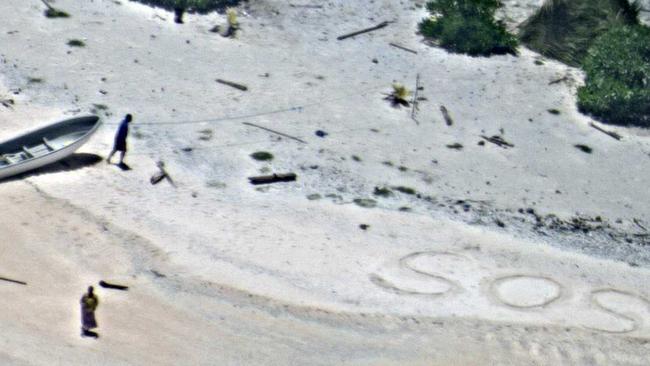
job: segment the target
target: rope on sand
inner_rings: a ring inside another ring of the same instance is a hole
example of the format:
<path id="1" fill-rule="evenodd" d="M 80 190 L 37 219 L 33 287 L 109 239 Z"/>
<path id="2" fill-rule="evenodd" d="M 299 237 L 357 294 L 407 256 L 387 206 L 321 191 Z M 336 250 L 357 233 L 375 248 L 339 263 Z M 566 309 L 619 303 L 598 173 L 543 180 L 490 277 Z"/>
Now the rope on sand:
<path id="1" fill-rule="evenodd" d="M 301 112 L 306 109 L 333 103 L 334 102 L 356 96 L 364 96 L 372 92 L 385 88 L 385 83 L 380 86 L 376 86 L 372 88 L 366 88 L 365 91 L 352 93 L 339 97 L 305 104 L 281 109 L 264 111 L 253 113 L 238 115 L 214 117 L 194 120 L 183 120 L 156 122 L 138 122 L 137 126 L 145 125 L 149 126 L 180 125 L 193 124 L 221 122 L 252 118 L 276 114 L 295 112 Z M 117 125 L 120 123 L 105 123 L 105 125 Z"/>

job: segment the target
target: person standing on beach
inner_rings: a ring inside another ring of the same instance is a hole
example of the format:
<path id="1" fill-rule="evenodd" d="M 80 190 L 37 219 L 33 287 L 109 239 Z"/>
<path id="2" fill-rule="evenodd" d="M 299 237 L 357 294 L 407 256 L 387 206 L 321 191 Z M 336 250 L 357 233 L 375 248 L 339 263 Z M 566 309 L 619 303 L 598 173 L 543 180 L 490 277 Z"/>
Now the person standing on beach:
<path id="1" fill-rule="evenodd" d="M 97 337 L 97 334 L 90 330 L 98 327 L 95 316 L 95 311 L 99 303 L 98 297 L 94 294 L 94 288 L 91 286 L 89 286 L 87 292 L 82 297 L 80 301 L 81 306 L 81 310 L 82 336 L 90 336 Z"/>
<path id="2" fill-rule="evenodd" d="M 124 159 L 127 149 L 127 144 L 126 142 L 129 130 L 129 124 L 132 120 L 132 114 L 127 114 L 119 126 L 115 137 L 113 150 L 112 150 L 107 159 L 107 163 L 111 164 L 109 163 L 112 157 L 116 151 L 120 151 L 120 160 L 119 165 L 124 165 Z"/>

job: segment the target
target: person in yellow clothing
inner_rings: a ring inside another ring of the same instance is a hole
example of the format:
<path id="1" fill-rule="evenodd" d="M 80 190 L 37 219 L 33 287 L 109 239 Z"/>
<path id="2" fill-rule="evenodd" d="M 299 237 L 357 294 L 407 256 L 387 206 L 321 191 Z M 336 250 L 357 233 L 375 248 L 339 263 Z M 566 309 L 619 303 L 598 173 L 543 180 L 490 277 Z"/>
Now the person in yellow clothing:
<path id="1" fill-rule="evenodd" d="M 94 293 L 94 288 L 90 285 L 87 292 L 82 297 L 80 301 L 81 307 L 82 336 L 89 336 L 97 338 L 98 334 L 90 330 L 98 327 L 97 322 L 95 316 L 95 311 L 99 303 L 98 297 Z"/>

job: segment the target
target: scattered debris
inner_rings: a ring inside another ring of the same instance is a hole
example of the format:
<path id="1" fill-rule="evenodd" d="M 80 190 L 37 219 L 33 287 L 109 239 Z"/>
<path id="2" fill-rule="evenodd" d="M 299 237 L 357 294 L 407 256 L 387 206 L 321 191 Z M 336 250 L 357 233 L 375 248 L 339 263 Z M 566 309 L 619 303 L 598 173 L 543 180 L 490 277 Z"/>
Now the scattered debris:
<path id="1" fill-rule="evenodd" d="M 157 164 L 158 169 L 159 167 L 159 172 L 153 175 L 150 179 L 151 184 L 154 185 L 158 183 L 164 179 L 167 179 L 170 184 L 175 188 L 177 187 L 173 180 L 171 178 L 167 171 L 166 171 L 164 162 L 162 161 L 158 161 Z"/>
<path id="2" fill-rule="evenodd" d="M 420 89 L 420 75 L 419 72 L 416 76 L 416 84 L 412 103 L 411 118 L 412 119 L 417 123 L 415 124 L 419 124 L 419 122 L 416 118 L 416 113 L 419 109 L 418 103 L 419 101 L 418 96 L 418 92 Z"/>
<path id="3" fill-rule="evenodd" d="M 328 133 L 324 131 L 320 130 L 316 130 L 318 131 L 315 131 L 315 135 L 319 137 L 323 138 L 328 135 Z"/>
<path id="4" fill-rule="evenodd" d="M 398 44 L 390 42 L 389 45 L 402 50 L 415 54 L 417 54 L 417 51 L 407 48 Z"/>
<path id="5" fill-rule="evenodd" d="M 393 193 L 389 188 L 385 187 L 379 187 L 375 186 L 374 189 L 373 193 L 375 196 L 388 197 L 393 195 Z"/>
<path id="6" fill-rule="evenodd" d="M 615 132 L 606 130 L 598 126 L 592 122 L 590 122 L 590 126 L 595 129 L 615 139 L 620 141 L 622 138 L 622 136 Z"/>
<path id="7" fill-rule="evenodd" d="M 551 85 L 563 82 L 569 81 L 570 79 L 568 75 L 565 75 L 564 77 L 550 81 L 548 85 Z"/>
<path id="8" fill-rule="evenodd" d="M 106 282 L 107 281 L 100 280 L 99 283 L 100 286 L 104 288 L 119 290 L 123 291 L 127 291 L 129 287 L 127 286 L 110 283 Z"/>
<path id="9" fill-rule="evenodd" d="M 256 185 L 265 184 L 269 184 L 279 182 L 286 182 L 295 181 L 298 176 L 294 173 L 288 173 L 284 174 L 276 174 L 265 176 L 257 176 L 248 178 L 251 184 Z"/>
<path id="10" fill-rule="evenodd" d="M 447 109 L 444 105 L 441 105 L 440 108 L 441 113 L 442 113 L 444 118 L 447 125 L 448 126 L 452 126 L 453 124 L 453 120 L 450 116 Z"/>
<path id="11" fill-rule="evenodd" d="M 0 102 L 4 107 L 12 109 L 15 102 L 12 98 L 7 98 L 5 99 L 1 99 Z"/>
<path id="12" fill-rule="evenodd" d="M 500 136 L 498 135 L 494 135 L 490 137 L 484 136 L 485 135 L 480 135 L 480 137 L 487 141 L 497 145 L 505 149 L 514 147 L 514 145 L 505 140 Z"/>
<path id="13" fill-rule="evenodd" d="M 354 37 L 354 36 L 366 33 L 380 29 L 385 27 L 391 23 L 392 22 L 386 21 L 383 22 L 373 27 L 368 28 L 357 31 L 337 37 L 337 40 L 343 40 L 347 38 Z"/>
<path id="14" fill-rule="evenodd" d="M 213 135 L 213 130 L 209 129 L 204 129 L 199 131 L 199 134 L 201 134 L 201 136 L 199 136 L 199 140 L 206 141 L 208 141 L 212 139 Z"/>
<path id="15" fill-rule="evenodd" d="M 320 194 L 316 193 L 312 194 L 307 195 L 307 199 L 310 200 L 318 200 L 322 198 L 322 196 Z"/>
<path id="16" fill-rule="evenodd" d="M 452 149 L 461 150 L 463 147 L 463 145 L 459 143 L 456 143 L 452 144 L 446 145 L 446 147 Z"/>
<path id="17" fill-rule="evenodd" d="M 392 187 L 392 188 L 402 193 L 410 195 L 415 195 L 416 193 L 416 192 L 413 188 L 402 186 L 401 186 Z"/>
<path id="18" fill-rule="evenodd" d="M 259 128 L 272 133 L 289 138 L 305 144 L 307 144 L 307 142 L 299 138 L 289 135 L 261 126 L 251 123 L 247 122 L 243 122 L 243 124 L 254 127 Z"/>
<path id="19" fill-rule="evenodd" d="M 22 281 L 12 279 L 4 277 L 0 277 L 0 280 L 3 281 L 14 283 L 22 285 L 27 285 L 27 283 Z"/>
<path id="20" fill-rule="evenodd" d="M 642 229 L 647 232 L 648 230 L 647 228 L 642 225 L 638 219 L 634 218 L 633 218 L 632 222 L 633 221 L 636 225 Z"/>
<path id="21" fill-rule="evenodd" d="M 354 203 L 361 207 L 368 208 L 372 208 L 376 207 L 377 203 L 375 200 L 366 198 L 358 198 L 353 200 Z"/>
<path id="22" fill-rule="evenodd" d="M 242 91 L 247 91 L 248 89 L 248 87 L 247 86 L 242 84 L 229 81 L 221 79 L 216 79 L 216 82 L 235 88 Z"/>
<path id="23" fill-rule="evenodd" d="M 586 145 L 581 144 L 577 144 L 573 146 L 575 147 L 584 152 L 584 153 L 591 154 L 593 150 L 592 148 Z"/>
<path id="24" fill-rule="evenodd" d="M 154 269 L 149 270 L 158 278 L 165 278 L 168 277 L 164 274 Z"/>
<path id="25" fill-rule="evenodd" d="M 290 7 L 297 8 L 306 8 L 317 9 L 321 9 L 324 7 L 321 5 L 311 5 L 293 4 L 289 4 Z"/>

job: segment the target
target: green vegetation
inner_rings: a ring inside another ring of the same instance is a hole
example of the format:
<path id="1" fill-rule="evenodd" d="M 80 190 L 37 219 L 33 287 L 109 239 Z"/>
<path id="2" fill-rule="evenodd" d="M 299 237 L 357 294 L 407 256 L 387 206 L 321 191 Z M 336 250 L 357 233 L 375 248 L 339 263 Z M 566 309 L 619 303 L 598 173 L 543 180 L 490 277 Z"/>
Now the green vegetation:
<path id="1" fill-rule="evenodd" d="M 523 44 L 545 56 L 556 59 L 573 66 L 580 66 L 588 51 L 595 39 L 610 29 L 618 26 L 638 24 L 639 7 L 637 3 L 631 3 L 627 0 L 547 0 L 545 4 L 530 18 L 521 27 L 520 38 Z"/>
<path id="2" fill-rule="evenodd" d="M 255 152 L 250 155 L 253 159 L 260 161 L 269 161 L 273 159 L 274 157 L 271 153 L 263 151 L 257 151 L 259 152 Z"/>
<path id="3" fill-rule="evenodd" d="M 421 33 L 426 37 L 435 39 L 439 45 L 452 52 L 463 53 L 473 56 L 489 56 L 495 54 L 516 54 L 516 49 L 518 42 L 515 36 L 509 33 L 501 21 L 495 21 L 494 16 L 497 9 L 502 6 L 499 0 L 435 0 L 427 3 L 427 8 L 431 14 L 430 18 L 423 20 L 419 25 Z"/>
<path id="4" fill-rule="evenodd" d="M 68 18 L 69 14 L 64 11 L 62 11 L 58 9 L 52 8 L 47 8 L 49 9 L 45 10 L 44 15 L 48 18 Z"/>
<path id="5" fill-rule="evenodd" d="M 368 208 L 372 208 L 376 207 L 377 203 L 375 200 L 366 198 L 358 198 L 353 200 L 354 203 L 361 207 Z"/>
<path id="6" fill-rule="evenodd" d="M 85 47 L 85 43 L 81 40 L 76 39 L 72 39 L 67 42 L 67 44 L 68 46 L 73 47 Z"/>
<path id="7" fill-rule="evenodd" d="M 607 123 L 623 125 L 634 125 L 644 127 L 650 127 L 650 28 L 642 25 L 615 27 L 598 38 L 590 49 L 583 63 L 583 68 L 586 74 L 586 85 L 578 89 L 578 107 L 581 112 L 589 114 Z"/>
<path id="8" fill-rule="evenodd" d="M 403 85 L 395 82 L 392 86 L 393 89 L 391 93 L 387 95 L 384 99 L 390 101 L 391 105 L 396 108 L 400 106 L 408 107 L 410 105 L 409 98 L 412 93 Z"/>
<path id="9" fill-rule="evenodd" d="M 400 186 L 396 186 L 398 187 L 392 187 L 396 190 L 402 193 L 410 195 L 415 195 L 416 193 L 415 189 L 408 187 Z"/>
<path id="10" fill-rule="evenodd" d="M 195 12 L 204 13 L 216 10 L 223 10 L 231 6 L 237 6 L 242 0 L 131 0 L 150 5 L 160 7 L 169 10 L 173 10 L 179 8 Z"/>
<path id="11" fill-rule="evenodd" d="M 374 187 L 374 189 L 373 194 L 376 196 L 388 197 L 393 195 L 393 193 L 389 188 L 385 187 Z"/>

